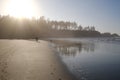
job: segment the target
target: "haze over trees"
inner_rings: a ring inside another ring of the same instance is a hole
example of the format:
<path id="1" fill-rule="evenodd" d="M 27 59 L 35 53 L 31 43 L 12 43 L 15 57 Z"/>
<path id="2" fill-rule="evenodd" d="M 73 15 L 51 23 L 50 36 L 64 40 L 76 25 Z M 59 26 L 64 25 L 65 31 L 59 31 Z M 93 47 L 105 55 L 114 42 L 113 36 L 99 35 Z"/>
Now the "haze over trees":
<path id="1" fill-rule="evenodd" d="M 94 26 L 90 26 L 84 27 L 80 25 L 79 26 L 76 22 L 64 21 L 57 21 L 53 20 L 45 19 L 45 17 L 43 16 L 37 19 L 34 18 L 30 19 L 25 18 L 19 19 L 12 17 L 8 15 L 9 16 L 0 16 L 0 38 L 11 38 L 9 39 L 16 38 L 27 38 L 44 37 L 115 37 L 119 36 L 119 35 L 115 33 L 116 34 L 106 33 L 100 33 L 98 30 L 97 32 Z"/>

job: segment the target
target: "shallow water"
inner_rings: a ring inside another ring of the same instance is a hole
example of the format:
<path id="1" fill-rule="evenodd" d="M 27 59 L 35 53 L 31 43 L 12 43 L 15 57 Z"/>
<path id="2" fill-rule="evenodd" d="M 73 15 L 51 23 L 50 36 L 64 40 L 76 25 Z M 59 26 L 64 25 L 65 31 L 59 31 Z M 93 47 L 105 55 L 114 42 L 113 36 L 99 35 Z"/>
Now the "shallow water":
<path id="1" fill-rule="evenodd" d="M 76 76 L 78 79 L 79 80 L 120 80 L 120 40 L 117 39 L 117 40 L 110 38 L 112 39 L 106 38 L 87 38 L 82 39 L 76 38 L 78 39 L 67 38 L 69 39 L 58 39 L 63 41 L 67 41 L 71 42 L 72 44 L 69 45 L 66 45 L 65 43 L 61 45 L 56 43 L 55 45 L 56 51 L 58 51 L 61 59 L 65 64 L 72 74 Z"/>

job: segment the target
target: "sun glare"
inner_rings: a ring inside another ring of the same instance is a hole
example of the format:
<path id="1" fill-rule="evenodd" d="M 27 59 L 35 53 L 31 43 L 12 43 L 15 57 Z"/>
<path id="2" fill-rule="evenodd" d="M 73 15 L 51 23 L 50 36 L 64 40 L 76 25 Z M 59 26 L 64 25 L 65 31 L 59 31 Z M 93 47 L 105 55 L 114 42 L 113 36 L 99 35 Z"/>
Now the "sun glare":
<path id="1" fill-rule="evenodd" d="M 24 18 L 22 17 L 29 18 L 36 17 L 37 12 L 38 14 L 37 8 L 35 3 L 34 5 L 34 0 L 9 0 L 8 4 L 6 8 L 7 8 L 7 13 L 12 16 L 19 18 Z"/>

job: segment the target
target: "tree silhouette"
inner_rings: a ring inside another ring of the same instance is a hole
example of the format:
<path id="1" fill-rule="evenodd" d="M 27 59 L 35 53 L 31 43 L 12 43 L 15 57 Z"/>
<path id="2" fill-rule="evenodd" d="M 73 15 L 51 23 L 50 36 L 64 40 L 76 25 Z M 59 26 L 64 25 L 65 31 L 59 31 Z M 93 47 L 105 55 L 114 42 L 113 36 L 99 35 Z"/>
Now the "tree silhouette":
<path id="1" fill-rule="evenodd" d="M 76 22 L 64 21 L 55 21 L 47 19 L 43 16 L 39 17 L 41 18 L 35 19 L 36 18 L 28 19 L 27 18 L 19 19 L 15 18 L 8 15 L 6 16 L 0 16 L 0 38 L 27 38 L 44 37 L 99 37 L 103 36 L 104 37 L 108 37 L 119 36 L 119 35 L 115 33 L 116 34 L 105 33 L 101 33 L 98 31 L 96 31 L 94 26 L 90 26 L 84 27 L 80 25 L 79 26 Z"/>

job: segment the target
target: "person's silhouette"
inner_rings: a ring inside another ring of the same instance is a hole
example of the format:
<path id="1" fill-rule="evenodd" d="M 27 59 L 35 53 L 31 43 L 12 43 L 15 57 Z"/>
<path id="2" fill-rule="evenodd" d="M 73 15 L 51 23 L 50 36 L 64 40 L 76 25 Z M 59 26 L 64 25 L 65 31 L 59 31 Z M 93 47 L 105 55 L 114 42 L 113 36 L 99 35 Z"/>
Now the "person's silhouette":
<path id="1" fill-rule="evenodd" d="M 36 42 L 38 42 L 38 37 L 36 37 Z"/>

